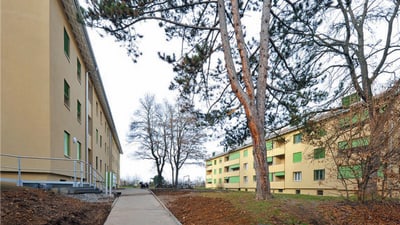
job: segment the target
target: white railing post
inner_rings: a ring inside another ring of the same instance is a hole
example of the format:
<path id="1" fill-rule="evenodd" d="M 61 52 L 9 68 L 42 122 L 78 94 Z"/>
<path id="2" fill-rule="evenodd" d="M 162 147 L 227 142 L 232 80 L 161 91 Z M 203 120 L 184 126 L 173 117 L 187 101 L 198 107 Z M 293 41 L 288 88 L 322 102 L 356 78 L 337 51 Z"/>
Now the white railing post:
<path id="1" fill-rule="evenodd" d="M 76 164 L 76 160 L 73 161 L 74 163 L 73 162 L 74 166 L 74 172 L 73 170 L 74 182 L 73 187 L 77 187 L 76 182 L 77 182 L 77 178 L 76 175 L 77 177 L 76 170 L 77 168 Z"/>
<path id="2" fill-rule="evenodd" d="M 89 170 L 89 185 L 92 186 L 92 168 L 90 165 Z"/>
<path id="3" fill-rule="evenodd" d="M 106 172 L 105 177 L 106 181 L 105 179 L 105 192 L 107 196 L 108 192 L 108 173 L 106 169 L 105 173 Z"/>
<path id="4" fill-rule="evenodd" d="M 18 165 L 18 175 L 17 186 L 22 186 L 22 182 L 21 169 L 21 158 L 19 157 L 17 157 Z"/>
<path id="5" fill-rule="evenodd" d="M 83 172 L 84 168 L 82 161 L 80 161 L 80 184 L 81 182 L 80 186 L 83 187 L 83 176 L 84 170 Z"/>

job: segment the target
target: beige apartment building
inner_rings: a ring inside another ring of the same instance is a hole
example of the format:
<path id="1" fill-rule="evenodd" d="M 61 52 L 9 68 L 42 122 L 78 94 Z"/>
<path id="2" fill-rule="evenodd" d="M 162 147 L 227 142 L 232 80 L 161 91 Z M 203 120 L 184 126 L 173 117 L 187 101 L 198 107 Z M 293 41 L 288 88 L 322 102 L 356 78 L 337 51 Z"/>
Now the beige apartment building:
<path id="1" fill-rule="evenodd" d="M 336 182 L 336 176 L 326 170 L 332 166 L 325 159 L 325 154 L 324 150 L 304 143 L 302 139 L 302 134 L 300 129 L 288 129 L 282 131 L 279 136 L 271 137 L 266 141 L 267 153 L 267 161 L 269 168 L 269 177 L 272 193 L 308 194 L 313 195 L 334 195 L 340 187 L 340 183 Z M 219 154 L 207 159 L 206 164 L 206 188 L 229 189 L 244 191 L 255 191 L 256 187 L 256 176 L 254 168 L 253 150 L 252 145 L 248 145 L 241 148 Z"/>
<path id="2" fill-rule="evenodd" d="M 15 0 L 2 0 L 0 7 L 1 34 L 0 39 L 1 59 L 0 100 L 0 121 L 1 181 L 15 182 L 19 185 L 25 185 L 31 182 L 77 184 L 89 183 L 103 186 L 107 183 L 115 186 L 119 184 L 121 146 L 107 99 L 85 27 L 77 20 L 80 13 L 79 4 L 74 0 L 43 0 L 37 1 Z"/>
<path id="3" fill-rule="evenodd" d="M 376 137 L 371 137 L 369 131 L 369 125 L 366 121 L 368 117 L 368 110 L 359 102 L 360 98 L 353 94 L 342 99 L 342 108 L 335 112 L 321 116 L 316 121 L 318 125 L 314 132 L 314 136 L 308 134 L 304 127 L 300 128 L 285 128 L 266 138 L 267 160 L 269 171 L 269 179 L 273 193 L 303 194 L 314 195 L 326 195 L 330 196 L 351 194 L 355 194 L 359 191 L 357 183 L 362 178 L 362 170 L 363 158 L 369 146 L 374 151 L 379 151 L 380 160 L 384 161 L 377 173 L 377 181 L 378 189 L 385 191 L 380 193 L 389 196 L 398 196 L 400 191 L 400 167 L 398 163 L 400 158 L 399 146 L 400 132 L 399 118 L 400 114 L 399 101 L 400 93 L 398 88 L 393 90 L 390 98 L 388 92 L 381 95 L 376 99 L 377 105 L 376 111 L 380 116 L 382 125 Z M 256 176 L 254 168 L 253 149 L 252 145 L 247 145 L 240 148 L 214 155 L 206 160 L 206 187 L 214 189 L 227 189 L 243 191 L 256 191 Z M 379 139 L 375 147 L 370 146 L 371 138 Z"/>

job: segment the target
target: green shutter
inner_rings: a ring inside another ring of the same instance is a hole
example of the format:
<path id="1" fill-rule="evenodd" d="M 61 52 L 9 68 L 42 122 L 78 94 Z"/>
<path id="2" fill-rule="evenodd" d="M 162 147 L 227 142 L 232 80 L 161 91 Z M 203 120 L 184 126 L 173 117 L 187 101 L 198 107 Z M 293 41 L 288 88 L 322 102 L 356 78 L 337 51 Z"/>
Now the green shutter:
<path id="1" fill-rule="evenodd" d="M 248 150 L 244 150 L 243 155 L 245 157 L 249 156 L 248 155 Z"/>
<path id="2" fill-rule="evenodd" d="M 229 183 L 239 183 L 240 181 L 240 177 L 238 176 L 231 176 L 233 177 L 229 177 Z"/>
<path id="3" fill-rule="evenodd" d="M 365 138 L 359 138 L 352 141 L 352 147 L 361 147 L 369 145 L 369 138 L 367 137 L 363 137 Z"/>
<path id="4" fill-rule="evenodd" d="M 302 160 L 302 152 L 296 152 L 298 153 L 293 153 L 293 162 L 295 163 L 303 161 Z"/>
<path id="5" fill-rule="evenodd" d="M 348 142 L 346 141 L 340 141 L 338 144 L 338 148 L 341 150 L 347 149 L 349 146 L 348 147 Z"/>
<path id="6" fill-rule="evenodd" d="M 273 157 L 267 157 L 267 163 L 272 163 L 273 161 Z"/>
<path id="7" fill-rule="evenodd" d="M 266 144 L 266 149 L 268 150 L 272 150 L 273 148 L 273 141 L 271 140 L 269 141 L 267 141 Z"/>
<path id="8" fill-rule="evenodd" d="M 270 182 L 273 181 L 273 173 L 269 173 L 269 180 Z"/>
<path id="9" fill-rule="evenodd" d="M 358 178 L 362 176 L 362 170 L 360 165 L 355 165 L 353 166 L 340 166 L 338 169 L 338 177 L 339 179 L 344 178 L 342 179 Z"/>
<path id="10" fill-rule="evenodd" d="M 234 152 L 236 153 L 231 153 L 229 156 L 229 160 L 239 159 L 240 157 L 240 152 Z"/>
<path id="11" fill-rule="evenodd" d="M 207 166 L 211 166 L 212 165 L 212 161 L 207 161 L 206 164 Z"/>
<path id="12" fill-rule="evenodd" d="M 325 149 L 323 148 L 316 148 L 318 149 L 314 149 L 314 159 L 320 159 L 325 158 Z"/>

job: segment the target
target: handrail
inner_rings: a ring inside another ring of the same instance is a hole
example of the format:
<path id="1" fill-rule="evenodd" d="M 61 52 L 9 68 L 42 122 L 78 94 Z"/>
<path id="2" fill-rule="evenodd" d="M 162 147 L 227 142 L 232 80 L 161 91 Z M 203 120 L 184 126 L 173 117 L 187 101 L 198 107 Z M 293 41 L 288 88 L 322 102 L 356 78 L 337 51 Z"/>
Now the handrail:
<path id="1" fill-rule="evenodd" d="M 36 172 L 41 173 L 45 172 L 59 175 L 65 177 L 72 177 L 73 186 L 78 187 L 79 185 L 82 187 L 84 183 L 83 181 L 84 177 L 90 186 L 104 190 L 106 183 L 104 178 L 91 164 L 87 165 L 84 161 L 76 159 L 60 158 L 43 157 L 33 156 L 23 156 L 10 154 L 6 154 L 0 153 L 0 157 L 14 158 L 16 161 L 12 162 L 11 165 L 4 165 L 3 160 L 2 160 L 0 172 L 17 172 L 18 176 L 17 181 L 17 186 L 23 186 L 23 181 L 22 177 L 24 172 Z M 25 165 L 21 163 L 21 160 L 59 161 L 64 161 L 68 163 L 73 163 L 70 165 L 66 165 L 62 168 L 54 168 L 58 164 L 52 166 L 48 168 L 41 168 L 40 164 L 34 164 L 39 166 L 31 167 Z M 90 171 L 84 171 L 84 168 L 88 168 Z M 80 178 L 80 182 L 78 182 L 78 178 Z M 80 166 L 76 165 L 79 163 Z"/>

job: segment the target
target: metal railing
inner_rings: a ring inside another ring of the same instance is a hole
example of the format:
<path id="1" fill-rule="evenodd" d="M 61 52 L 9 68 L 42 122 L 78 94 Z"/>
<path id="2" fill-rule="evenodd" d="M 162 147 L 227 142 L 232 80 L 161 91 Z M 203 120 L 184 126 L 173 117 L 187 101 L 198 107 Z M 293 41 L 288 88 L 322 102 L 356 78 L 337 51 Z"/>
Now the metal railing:
<path id="1" fill-rule="evenodd" d="M 107 180 L 90 164 L 87 165 L 86 162 L 77 159 L 59 158 L 38 157 L 30 156 L 21 156 L 9 154 L 0 154 L 1 162 L 1 172 L 16 173 L 16 179 L 10 179 L 15 181 L 17 186 L 23 186 L 24 183 L 28 183 L 41 182 L 30 178 L 33 174 L 47 174 L 61 179 L 57 180 L 47 179 L 43 182 L 47 183 L 60 184 L 71 182 L 73 187 L 84 187 L 85 184 L 94 188 L 98 188 L 103 191 L 109 189 L 111 194 L 112 187 L 107 187 Z M 107 175 L 109 173 L 105 171 Z"/>

